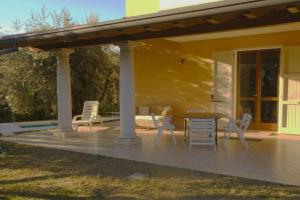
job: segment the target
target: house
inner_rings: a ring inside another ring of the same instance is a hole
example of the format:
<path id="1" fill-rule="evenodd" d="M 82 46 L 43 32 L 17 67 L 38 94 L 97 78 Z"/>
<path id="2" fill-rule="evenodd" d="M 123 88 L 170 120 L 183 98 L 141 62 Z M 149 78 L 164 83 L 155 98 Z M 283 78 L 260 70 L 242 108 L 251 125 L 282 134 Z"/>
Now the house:
<path id="1" fill-rule="evenodd" d="M 258 130 L 269 130 L 292 134 L 300 134 L 300 0 L 294 0 L 197 0 L 190 1 L 193 5 L 183 7 L 179 4 L 174 3 L 170 6 L 157 0 L 149 1 L 127 0 L 126 9 L 126 18 L 118 20 L 35 33 L 29 33 L 7 36 L 0 38 L 0 53 L 15 51 L 19 47 L 32 47 L 45 50 L 58 50 L 57 80 L 58 86 L 58 118 L 60 127 L 63 132 L 71 131 L 71 88 L 69 62 L 69 56 L 73 51 L 73 47 L 110 43 L 120 46 L 120 134 L 118 142 L 129 144 L 139 142 L 135 134 L 135 109 L 139 106 L 158 104 L 165 105 L 171 105 L 177 113 L 185 112 L 189 108 L 193 107 L 202 108 L 208 111 L 226 113 L 228 116 L 238 118 L 245 112 L 251 113 L 254 119 L 251 128 Z M 181 121 L 175 120 L 176 125 L 181 126 Z"/>

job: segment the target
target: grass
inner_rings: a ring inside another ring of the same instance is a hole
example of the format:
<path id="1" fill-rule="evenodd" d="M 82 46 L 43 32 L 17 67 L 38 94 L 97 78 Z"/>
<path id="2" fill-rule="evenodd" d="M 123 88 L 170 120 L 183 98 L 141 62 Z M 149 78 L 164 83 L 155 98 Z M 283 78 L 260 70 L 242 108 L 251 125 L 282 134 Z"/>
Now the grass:
<path id="1" fill-rule="evenodd" d="M 4 146 L 10 150 L 6 156 L 0 156 L 0 200 L 12 199 L 17 200 L 26 199 L 51 199 L 74 200 L 88 199 L 143 200 L 154 199 L 165 200 L 205 199 L 209 200 L 220 199 L 228 199 L 232 200 L 239 199 L 243 200 L 254 199 L 268 199 L 270 200 L 281 199 L 287 200 L 292 199 L 300 199 L 300 187 L 290 186 L 227 176 L 205 173 L 177 168 L 167 167 L 105 157 L 37 147 L 0 142 L 0 145 Z M 137 172 L 146 174 L 149 176 L 141 180 L 133 180 L 126 177 Z"/>

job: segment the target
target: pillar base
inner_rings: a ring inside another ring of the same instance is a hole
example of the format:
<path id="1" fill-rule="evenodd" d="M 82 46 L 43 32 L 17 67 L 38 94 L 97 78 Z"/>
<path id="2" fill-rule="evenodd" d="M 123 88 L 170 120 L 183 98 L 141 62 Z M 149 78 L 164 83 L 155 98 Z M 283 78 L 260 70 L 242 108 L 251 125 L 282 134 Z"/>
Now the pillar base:
<path id="1" fill-rule="evenodd" d="M 58 129 L 57 131 L 53 132 L 53 136 L 61 138 L 67 138 L 72 137 L 76 135 L 76 132 L 72 130 L 69 130 L 65 131 L 67 130 L 62 130 Z"/>
<path id="2" fill-rule="evenodd" d="M 115 140 L 116 145 L 117 144 L 124 145 L 132 145 L 141 144 L 141 138 L 136 136 L 137 137 L 129 138 L 122 138 L 120 137 Z"/>

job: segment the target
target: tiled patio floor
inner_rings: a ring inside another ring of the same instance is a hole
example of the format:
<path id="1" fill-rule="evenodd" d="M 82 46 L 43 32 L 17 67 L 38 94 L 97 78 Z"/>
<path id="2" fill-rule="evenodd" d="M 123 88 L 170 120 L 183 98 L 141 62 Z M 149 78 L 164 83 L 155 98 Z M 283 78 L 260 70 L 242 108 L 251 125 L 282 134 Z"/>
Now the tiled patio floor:
<path id="1" fill-rule="evenodd" d="M 229 144 L 224 145 L 219 138 L 219 144 L 215 153 L 210 147 L 193 147 L 192 152 L 188 152 L 188 147 L 184 140 L 183 131 L 176 131 L 177 145 L 173 145 L 171 138 L 166 134 L 162 137 L 159 145 L 155 147 L 152 142 L 156 132 L 152 130 L 137 129 L 137 133 L 142 139 L 142 144 L 130 146 L 118 145 L 114 142 L 119 133 L 119 128 L 117 123 L 109 123 L 102 127 L 96 127 L 92 133 L 88 133 L 86 128 L 82 127 L 80 132 L 71 137 L 65 138 L 54 136 L 52 132 L 40 132 L 19 134 L 13 137 L 2 138 L 2 140 L 21 143 L 68 150 L 106 156 L 133 160 L 171 166 L 216 173 L 274 182 L 296 185 L 300 186 L 300 136 L 273 135 L 269 132 L 251 132 L 247 133 L 249 148 L 245 149 L 236 139 L 231 140 Z"/>

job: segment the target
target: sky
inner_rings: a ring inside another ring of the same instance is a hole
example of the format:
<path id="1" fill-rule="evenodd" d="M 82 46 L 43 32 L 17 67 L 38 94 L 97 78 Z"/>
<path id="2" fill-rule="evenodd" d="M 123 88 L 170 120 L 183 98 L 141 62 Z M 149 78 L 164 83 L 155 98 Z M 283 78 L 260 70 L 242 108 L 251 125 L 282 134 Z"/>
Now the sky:
<path id="1" fill-rule="evenodd" d="M 9 34 L 11 30 L 11 25 L 13 21 L 18 18 L 23 22 L 27 20 L 32 12 L 38 12 L 44 4 L 48 9 L 49 11 L 53 10 L 60 11 L 63 7 L 69 10 L 74 20 L 78 23 L 82 23 L 84 20 L 91 12 L 97 14 L 100 19 L 100 21 L 104 21 L 121 18 L 125 16 L 125 0 L 0 0 L 0 32 Z"/>
<path id="2" fill-rule="evenodd" d="M 76 23 L 82 24 L 87 15 L 91 13 L 97 14 L 101 21 L 104 21 L 123 18 L 125 15 L 125 0 L 0 0 L 0 34 L 13 34 L 11 28 L 12 22 L 16 19 L 20 19 L 23 24 L 30 16 L 31 12 L 38 12 L 43 5 L 50 11 L 59 11 L 63 8 L 67 8 L 70 12 L 72 16 Z M 223 1 L 221 0 L 160 0 L 160 8 L 161 10 L 184 6 L 218 1 Z M 142 1 L 152 1 L 150 0 L 139 0 Z"/>

